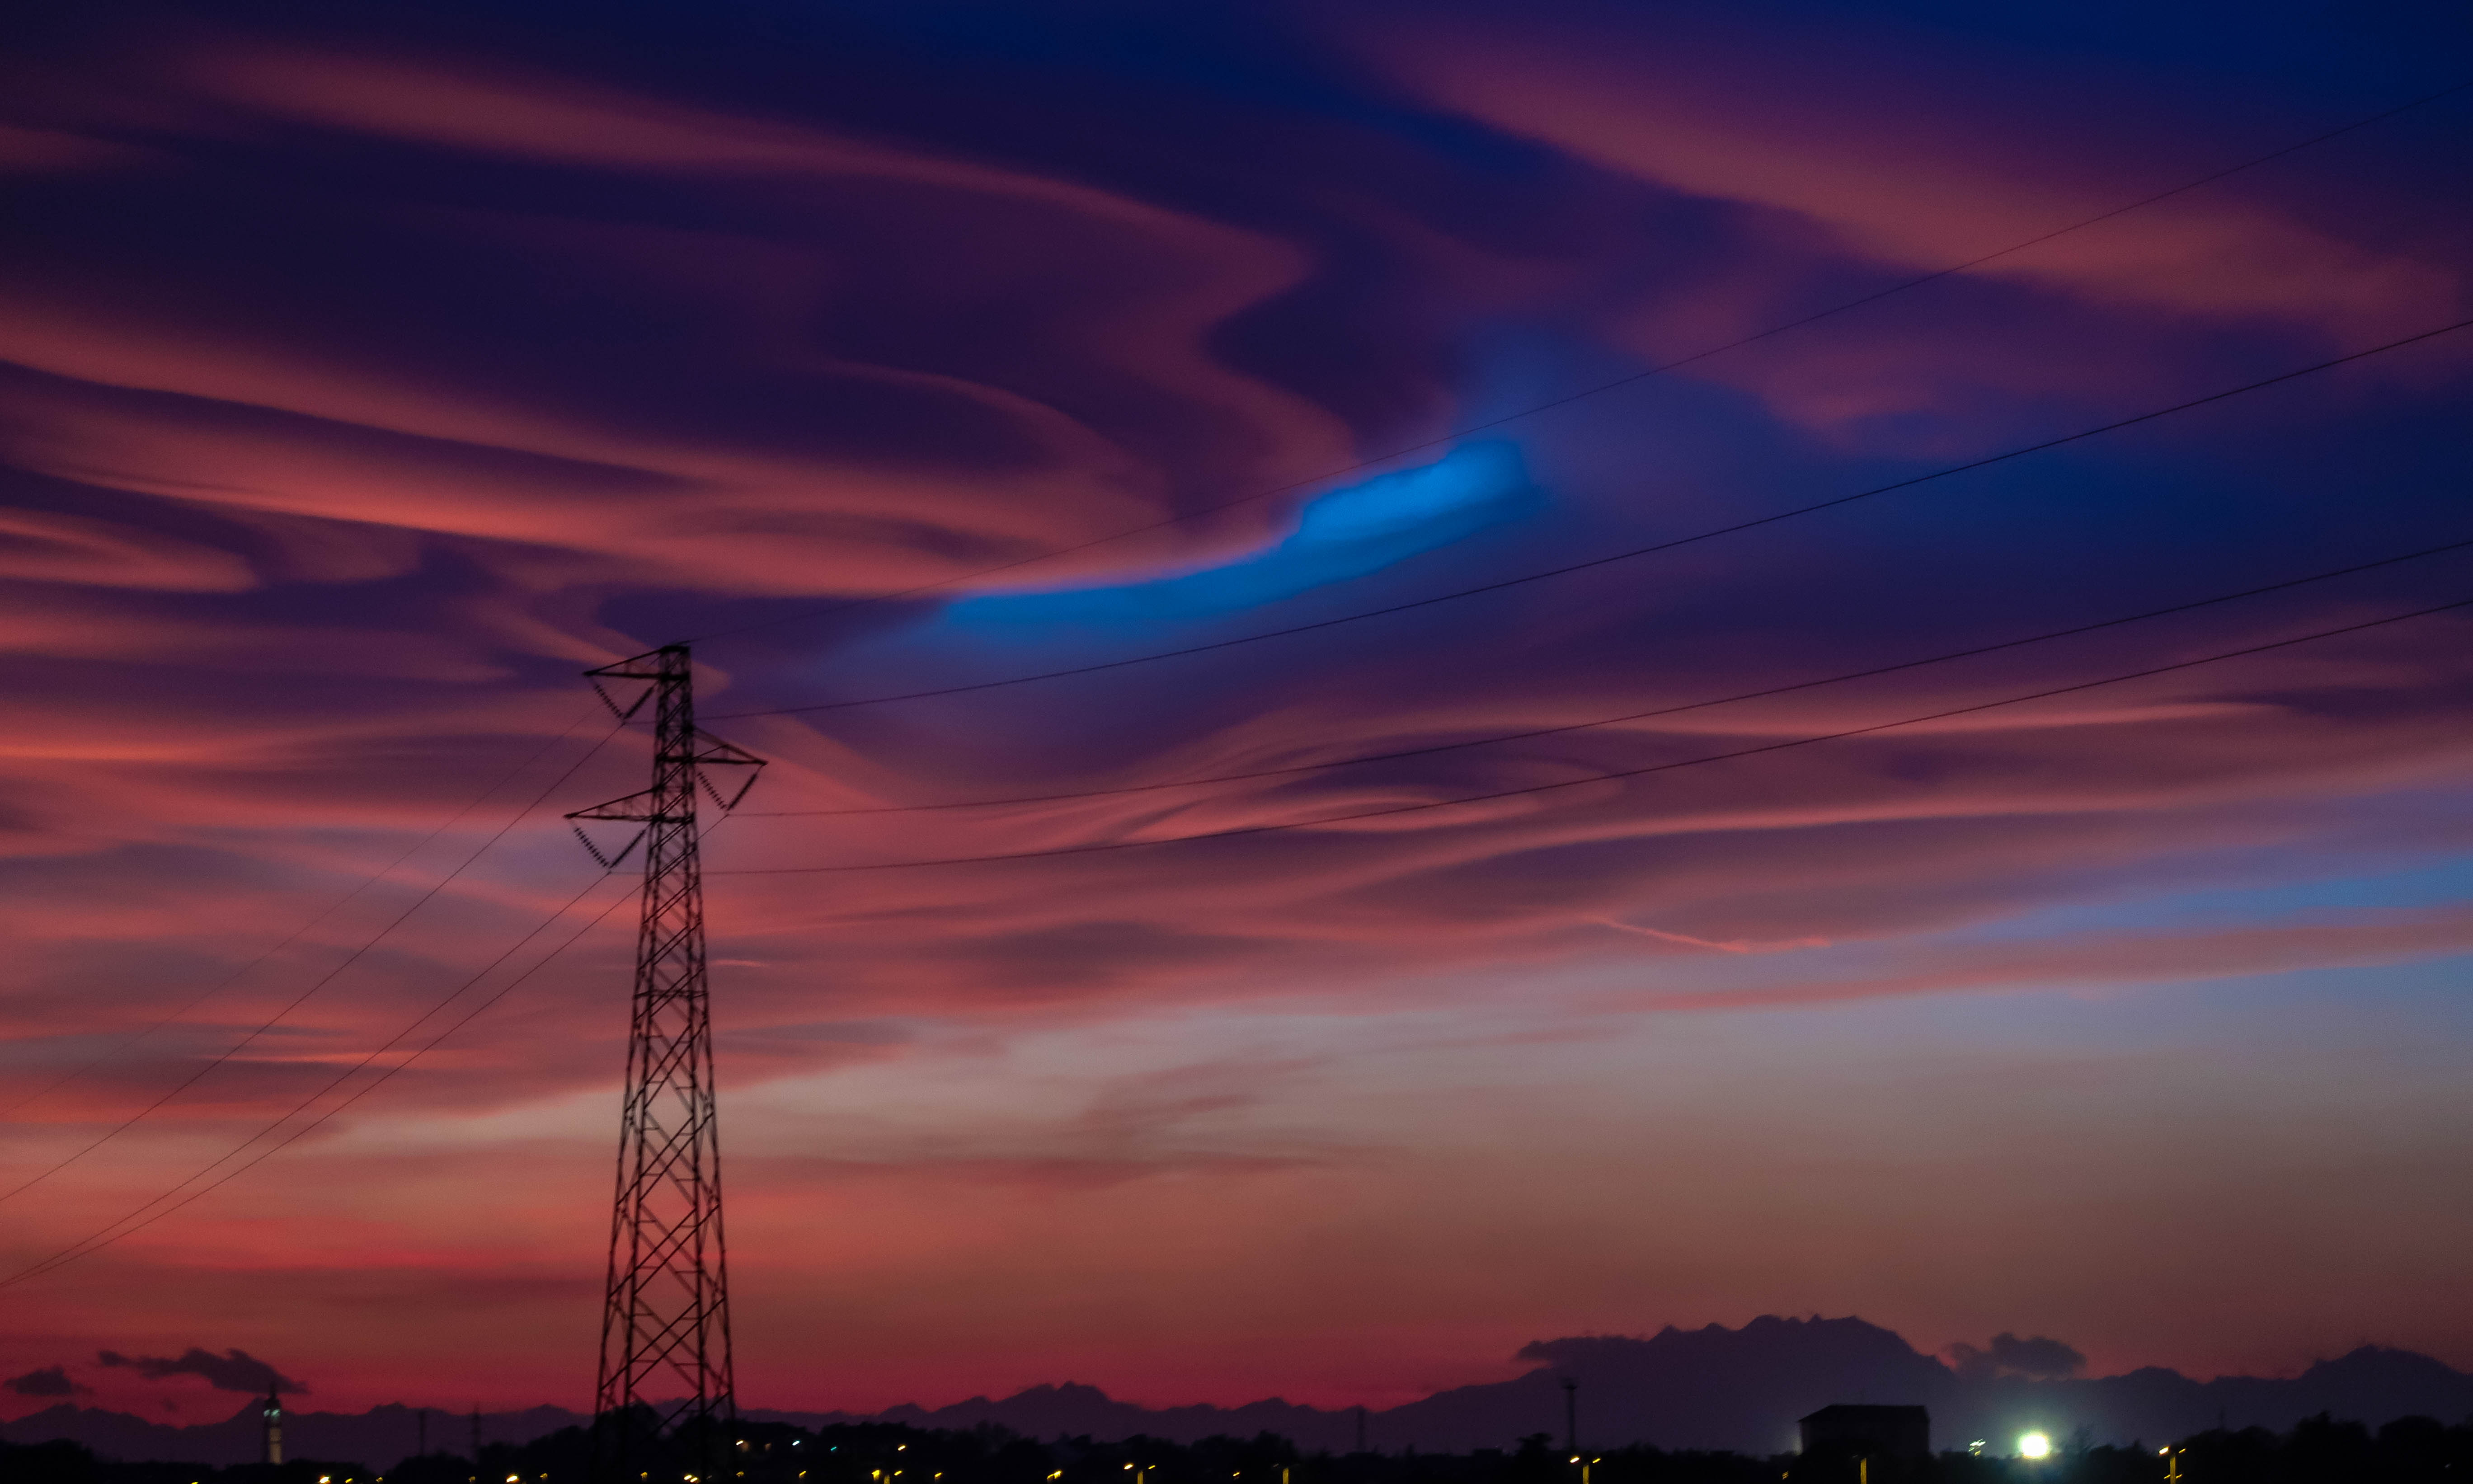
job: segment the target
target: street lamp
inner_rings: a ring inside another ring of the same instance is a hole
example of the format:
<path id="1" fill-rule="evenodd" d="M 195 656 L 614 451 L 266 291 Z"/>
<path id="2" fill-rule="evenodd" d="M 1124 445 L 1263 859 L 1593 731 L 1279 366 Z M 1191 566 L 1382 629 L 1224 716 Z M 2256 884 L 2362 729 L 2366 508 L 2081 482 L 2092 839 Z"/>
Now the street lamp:
<path id="1" fill-rule="evenodd" d="M 2041 1461 L 2050 1457 L 2053 1450 L 2052 1441 L 2048 1435 L 2040 1431 L 2031 1431 L 2025 1434 L 2019 1439 L 2018 1447 L 2020 1456 L 2029 1461 Z"/>

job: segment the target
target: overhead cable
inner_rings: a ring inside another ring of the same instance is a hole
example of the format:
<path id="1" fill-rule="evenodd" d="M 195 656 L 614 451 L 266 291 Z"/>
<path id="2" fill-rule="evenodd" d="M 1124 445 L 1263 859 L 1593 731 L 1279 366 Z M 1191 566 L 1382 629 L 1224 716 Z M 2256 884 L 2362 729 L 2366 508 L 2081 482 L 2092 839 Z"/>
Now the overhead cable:
<path id="1" fill-rule="evenodd" d="M 2248 588 L 2016 638 L 1776 686 L 1591 720 L 1303 764 L 1115 787 L 1006 798 L 915 804 L 743 812 L 741 818 L 846 817 L 1060 802 L 1299 775 L 1586 730 L 1852 682 L 2060 639 L 2285 590 L 2473 547 L 2473 538 Z"/>
<path id="2" fill-rule="evenodd" d="M 1445 434 L 1398 446 L 1382 454 L 1332 467 L 1312 475 L 1093 539 L 895 591 L 853 598 L 809 611 L 756 621 L 674 642 L 700 644 L 870 606 L 900 601 L 1071 555 L 1273 497 L 1307 490 L 1597 396 L 1828 319 L 1971 270 L 2341 137 L 2472 88 L 2473 81 L 2451 85 L 1982 254 L 1890 285 L 1833 306 L 1685 356 L 1666 361 L 1501 417 L 1458 427 Z"/>
<path id="3" fill-rule="evenodd" d="M 157 1111 L 268 1033 L 402 925 L 474 864 L 596 754 L 621 729 L 614 726 L 461 861 L 390 922 L 263 1022 L 160 1096 L 74 1152 L 1 1194 L 3 1203 L 55 1175 L 105 1145 Z"/>
<path id="4" fill-rule="evenodd" d="M 613 873 L 605 872 L 591 879 L 547 918 L 398 1032 L 249 1137 L 165 1191 L 70 1245 L 0 1279 L 0 1288 L 7 1288 L 44 1275 L 115 1242 L 187 1205 L 251 1168 L 321 1125 L 392 1077 L 509 994 L 628 899 L 622 895 L 585 922 L 579 929 L 436 1037 L 331 1109 L 239 1166 L 184 1196 L 180 1192 L 266 1137 L 401 1042 L 413 1031 L 484 979 L 556 922 Z"/>
<path id="5" fill-rule="evenodd" d="M 2463 319 L 2378 345 L 2197 397 L 1842 495 L 1563 565 L 1391 605 L 1288 627 L 1117 659 L 989 681 L 849 700 L 716 713 L 708 719 L 716 721 L 821 712 L 964 694 L 1111 670 L 1233 648 L 1395 614 L 1601 567 L 1765 526 L 1945 479 L 2190 411 L 2473 327 L 2473 319 Z"/>
<path id="6" fill-rule="evenodd" d="M 1294 831 L 1549 792 L 1590 784 L 1630 778 L 1872 734 L 2192 668 L 2471 607 L 2473 597 L 2444 604 L 2154 667 L 1877 724 L 1752 746 L 1679 760 L 1514 788 L 1305 820 L 1239 826 L 1178 836 L 1111 841 L 1021 851 L 918 860 L 798 867 L 707 869 L 707 876 L 815 874 L 982 864 L 1062 857 Z"/>
<path id="7" fill-rule="evenodd" d="M 386 877 L 563 742 L 600 711 L 596 706 L 587 711 L 535 753 L 515 765 L 392 861 L 365 878 L 315 917 L 177 1009 L 125 1038 L 94 1057 L 0 1109 L 0 1119 L 73 1082 L 182 1017 L 293 945 Z"/>

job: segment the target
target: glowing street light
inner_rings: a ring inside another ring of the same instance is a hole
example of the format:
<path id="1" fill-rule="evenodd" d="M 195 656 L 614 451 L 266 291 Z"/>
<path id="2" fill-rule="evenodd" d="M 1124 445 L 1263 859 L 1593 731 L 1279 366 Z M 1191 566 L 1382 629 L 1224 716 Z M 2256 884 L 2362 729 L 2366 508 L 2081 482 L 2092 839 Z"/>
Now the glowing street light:
<path id="1" fill-rule="evenodd" d="M 2041 1461 L 2051 1456 L 2053 1449 L 2052 1441 L 2048 1435 L 2039 1431 L 2031 1431 L 2021 1436 L 2018 1443 L 2019 1456 L 2031 1461 Z"/>

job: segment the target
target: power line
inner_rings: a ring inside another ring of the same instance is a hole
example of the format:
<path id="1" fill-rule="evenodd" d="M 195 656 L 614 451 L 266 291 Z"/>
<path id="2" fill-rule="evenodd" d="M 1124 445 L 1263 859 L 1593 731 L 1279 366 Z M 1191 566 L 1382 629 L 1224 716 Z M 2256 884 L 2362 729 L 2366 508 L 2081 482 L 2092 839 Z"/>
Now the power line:
<path id="1" fill-rule="evenodd" d="M 561 919 L 598 885 L 617 873 L 612 868 L 594 877 L 516 942 L 375 1048 L 252 1135 L 160 1194 L 70 1246 L 0 1280 L 0 1289 L 38 1277 L 109 1245 L 173 1213 L 241 1175 L 335 1117 L 500 1002 L 629 899 L 624 894 L 603 907 L 572 934 L 421 1046 L 332 1107 L 242 1164 L 205 1185 L 175 1201 L 180 1190 L 247 1150 L 364 1069 L 495 970 Z M 727 816 L 703 831 L 707 836 L 730 823 Z"/>
<path id="2" fill-rule="evenodd" d="M 163 1192 L 80 1240 L 0 1280 L 1 1289 L 39 1277 L 109 1245 L 172 1213 L 248 1170 L 336 1115 L 505 997 L 628 899 L 622 895 L 587 921 L 582 927 L 423 1046 L 311 1122 L 212 1183 L 173 1202 L 181 1189 L 242 1153 L 363 1070 L 547 930 L 612 873 L 596 875 L 540 923 L 386 1041 L 245 1140 Z"/>
<path id="3" fill-rule="evenodd" d="M 597 712 L 597 708 L 587 711 L 540 749 L 506 772 L 390 863 L 363 880 L 307 922 L 186 1003 L 37 1089 L 0 1109 L 2 1119 L 82 1077 L 149 1037 L 184 1017 L 187 1014 L 247 975 L 326 921 L 436 840 L 450 827 L 570 736 Z"/>
<path id="4" fill-rule="evenodd" d="M 2404 103 L 2395 107 L 1996 251 L 1887 287 L 1807 316 L 1752 334 L 1746 337 L 1660 364 L 1485 422 L 1477 423 L 1434 439 L 1405 445 L 1386 454 L 1332 468 L 1301 480 L 1256 492 L 1226 502 L 1062 548 L 892 593 L 875 594 L 829 607 L 817 612 L 780 617 L 703 635 L 706 640 L 734 636 L 800 619 L 822 616 L 852 608 L 906 598 L 981 577 L 987 577 L 1154 531 L 1256 501 L 1310 487 L 1352 472 L 1357 472 L 1555 409 L 1821 321 L 1966 271 L 2270 162 L 2463 91 L 2473 84 L 2461 84 Z M 771 870 L 739 870 L 711 873 L 715 874 L 780 874 L 971 863 L 1067 855 L 1157 844 L 1184 842 L 1273 832 L 1555 790 L 1594 781 L 1611 780 L 1870 733 L 2097 687 L 2245 656 L 2466 607 L 2473 606 L 2473 599 L 2410 612 L 2402 613 L 2327 631 L 2081 683 L 1883 724 L 1594 777 L 1447 801 L 1431 802 L 1292 824 L 1255 826 L 1155 841 L 1125 841 L 1027 852 L 917 862 L 896 862 L 876 866 L 780 868 Z M 626 898 L 621 897 L 590 919 L 574 933 L 494 993 L 401 1062 L 398 1063 L 316 1119 L 295 1131 L 255 1157 L 198 1190 L 193 1191 L 153 1214 L 142 1214 L 166 1200 L 176 1192 L 265 1137 L 324 1096 L 350 1077 L 357 1074 L 441 1010 L 502 965 L 541 932 L 549 928 L 607 875 L 589 882 L 544 922 L 400 1032 L 300 1104 L 233 1150 L 182 1182 L 163 1196 L 158 1197 L 80 1242 L 5 1279 L 0 1279 L 0 1287 L 7 1287 L 41 1275 L 119 1240 L 154 1223 L 229 1182 L 321 1126 L 372 1091 L 511 993 L 560 953 L 577 942 Z M 2104 433 L 2258 389 L 2465 327 L 2467 321 L 2173 407 L 2077 433 L 2033 446 L 2013 450 L 1995 457 L 1929 473 L 1918 477 L 1748 522 L 1589 562 L 1369 612 L 1217 643 L 1047 674 L 912 694 L 828 704 L 818 706 L 746 712 L 712 717 L 712 721 L 731 717 L 814 711 L 899 701 L 1024 682 L 1030 681 L 1119 667 L 1332 626 L 1584 569 L 1616 561 L 1746 529 L 1896 490 Z M 35 1179 L 16 1188 L 28 1188 L 153 1112 L 278 1022 L 287 1014 L 348 967 L 468 867 L 541 801 L 537 799 L 402 915 L 256 1032 L 248 1037 L 145 1111 L 43 1175 L 36 1176 Z M 2187 610 L 2189 609 L 2322 579 L 2343 573 L 2329 573 L 2154 611 L 1961 653 L 1894 665 L 1861 673 L 1870 676 L 2161 615 L 2169 612 Z M 1347 765 L 1349 763 L 1379 760 L 1377 757 L 1348 759 L 1341 762 L 1309 765 L 1304 769 L 1270 770 L 1268 773 L 1229 776 L 1228 779 L 1193 779 L 1187 784 L 1228 780 Z M 311 928 L 414 852 L 409 851 L 308 925 Z M 1750 695 L 1763 695 L 1859 678 L 1857 675 L 1806 682 Z M 2457 548 L 2452 545 L 2342 570 L 2347 572 Z M 1160 787 L 1186 786 L 1174 784 L 1144 785 L 1137 788 L 1098 791 L 1093 794 L 1056 796 L 1056 797 L 1094 797 L 1104 793 L 1136 792 Z M 553 789 L 586 762 L 602 744 L 597 744 L 549 786 Z M 1492 741 L 1513 740 L 1516 736 L 1531 736 L 1579 729 L 1565 727 L 1481 740 Z M 301 935 L 298 932 L 243 969 L 242 974 Z M 32 1096 L 38 1097 L 84 1073 L 92 1063 Z M 1446 750 L 1441 747 L 1381 755 L 1388 758 Z M 147 1029 L 114 1050 L 126 1048 L 168 1021 Z M 202 1003 L 204 995 L 170 1018 L 176 1019 L 197 1003 Z M 917 807 L 963 807 L 976 804 L 955 804 L 955 805 L 929 805 Z M 816 813 L 883 812 L 883 811 L 811 811 Z M 1450 747 L 1481 745 L 1478 742 L 1450 744 Z M 433 839 L 447 826 L 444 824 L 427 839 Z M 474 805 L 449 818 L 448 825 Z M 984 802 L 1030 802 L 1030 801 L 989 801 Z M 1579 724 L 1589 726 L 1607 725 L 1609 722 Z M 483 792 L 484 800 L 498 784 Z M 1696 703 L 1701 706 L 1721 704 L 1720 702 Z M 530 766 L 531 758 L 516 771 Z M 0 1201 L 18 1192 L 0 1195 Z M 218 993 L 224 984 L 206 993 Z M 1644 717 L 1664 712 L 1641 713 Z M 32 1098 L 21 1100 L 11 1111 Z M 1749 699 L 1749 695 L 1726 699 Z M 132 1217 L 141 1217 L 131 1224 Z M 548 789 L 540 797 L 546 798 Z"/>
<path id="5" fill-rule="evenodd" d="M 1909 278 L 1820 311 L 1514 412 L 1233 499 L 1032 556 L 890 592 L 855 598 L 807 612 L 762 620 L 677 641 L 700 644 L 872 605 L 900 601 L 1154 532 L 1268 498 L 1304 490 L 1608 393 L 1933 283 L 2330 141 L 2472 88 L 2471 82 L 2460 83 L 1984 254 Z"/>
<path id="6" fill-rule="evenodd" d="M 744 868 L 706 872 L 707 875 L 765 875 L 828 874 L 991 863 L 1047 858 L 1283 832 L 1537 794 L 1593 783 L 1629 778 L 1869 734 L 2081 691 L 2262 653 L 2469 607 L 2473 597 L 2445 604 L 2155 667 L 1887 722 L 1723 752 L 1675 761 L 1486 793 L 1292 822 L 1248 826 L 1157 839 L 1114 841 L 1034 850 L 920 860 L 805 867 Z"/>
<path id="7" fill-rule="evenodd" d="M 2472 597 L 2189 659 L 1905 718 L 1637 768 L 1482 794 L 1289 823 L 1252 826 L 1157 840 L 1109 842 L 1032 851 L 869 865 L 739 869 L 707 873 L 721 875 L 814 874 L 985 863 L 1052 857 L 1279 832 L 1542 793 L 1597 782 L 1624 779 L 1891 730 L 2189 669 L 2473 607 Z M 326 1112 L 206 1185 L 172 1200 L 180 1190 L 263 1138 L 369 1065 L 545 931 L 612 872 L 592 878 L 540 924 L 378 1047 L 234 1148 L 165 1191 L 74 1244 L 0 1280 L 0 1289 L 37 1278 L 120 1240 L 206 1195 L 324 1125 L 497 1004 L 626 901 L 625 896 L 612 900 L 560 944 L 426 1043 Z"/>
<path id="8" fill-rule="evenodd" d="M 621 729 L 614 726 L 454 868 L 384 926 L 260 1025 L 142 1109 L 69 1155 L 0 1195 L 2 1203 L 45 1181 L 108 1143 L 163 1107 L 263 1036 L 352 966 L 443 891 L 533 812 L 547 797 L 589 761 Z"/>
<path id="9" fill-rule="evenodd" d="M 2069 637 L 2289 589 L 2472 547 L 2471 539 L 2240 590 L 2012 639 L 1777 686 L 1592 720 L 1312 763 L 1116 787 L 998 799 L 846 808 L 743 812 L 742 818 L 845 817 L 1059 802 L 1299 775 L 1579 731 L 1847 682 Z"/>
<path id="10" fill-rule="evenodd" d="M 860 699 L 717 713 L 712 721 L 819 712 L 956 695 L 1112 670 L 1314 632 L 1560 577 L 1755 529 L 1994 466 L 2202 407 L 2465 329 L 2473 321 L 2466 319 L 2228 389 L 1959 464 L 1794 508 L 1556 567 L 1370 610 L 1280 629 L 1122 658 L 1008 678 Z"/>

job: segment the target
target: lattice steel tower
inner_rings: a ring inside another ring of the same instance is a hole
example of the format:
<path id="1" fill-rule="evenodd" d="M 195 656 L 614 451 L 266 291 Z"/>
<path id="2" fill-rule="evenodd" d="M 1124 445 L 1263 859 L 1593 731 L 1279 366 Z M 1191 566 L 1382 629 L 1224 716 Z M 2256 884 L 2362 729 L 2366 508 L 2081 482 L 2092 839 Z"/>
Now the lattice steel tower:
<path id="1" fill-rule="evenodd" d="M 568 816 L 571 821 L 624 821 L 642 826 L 618 850 L 607 854 L 577 824 L 575 832 L 605 869 L 614 870 L 640 843 L 645 852 L 628 1062 L 597 1380 L 594 1472 L 604 1479 L 673 1469 L 722 1478 L 734 1396 L 697 816 L 699 790 L 727 811 L 751 788 L 763 760 L 696 730 L 689 651 L 676 644 L 585 673 L 622 722 L 654 704 L 655 740 L 651 788 Z M 645 687 L 626 705 L 609 686 Z M 740 770 L 725 789 L 716 782 L 715 769 Z"/>

